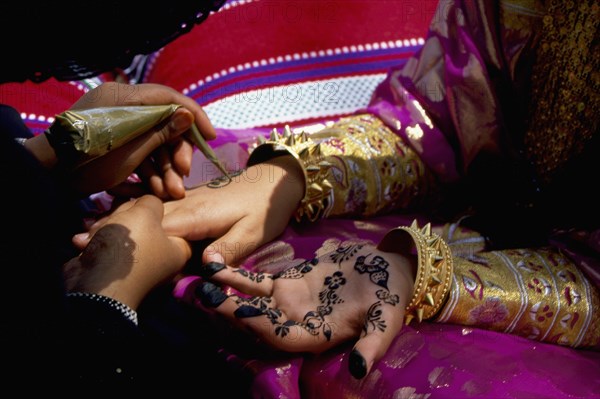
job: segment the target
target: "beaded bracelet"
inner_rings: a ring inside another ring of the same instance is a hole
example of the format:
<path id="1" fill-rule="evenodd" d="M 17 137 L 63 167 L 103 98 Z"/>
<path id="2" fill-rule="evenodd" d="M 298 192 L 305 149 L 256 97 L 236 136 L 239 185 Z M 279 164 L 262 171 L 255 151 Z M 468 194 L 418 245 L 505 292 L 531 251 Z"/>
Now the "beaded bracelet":
<path id="1" fill-rule="evenodd" d="M 17 144 L 24 146 L 28 139 L 23 137 L 15 137 L 14 139 Z"/>
<path id="2" fill-rule="evenodd" d="M 419 228 L 415 219 L 410 227 L 404 226 L 395 228 L 386 234 L 377 248 L 385 251 L 410 253 L 412 249 L 416 249 L 418 259 L 417 264 L 417 272 L 414 285 L 413 295 L 405 310 L 405 324 L 408 325 L 416 317 L 419 322 L 432 317 L 437 313 L 447 298 L 451 283 L 453 271 L 453 260 L 450 248 L 440 236 L 432 232 L 430 223 L 426 224 L 423 228 Z M 406 232 L 412 240 L 406 240 Z"/>
<path id="3" fill-rule="evenodd" d="M 137 312 L 126 305 L 112 298 L 105 296 L 93 293 L 79 292 L 71 292 L 66 294 L 68 298 L 69 297 L 81 298 L 85 298 L 101 303 L 108 305 L 111 308 L 119 311 L 125 318 L 133 323 L 137 326 L 138 324 Z"/>

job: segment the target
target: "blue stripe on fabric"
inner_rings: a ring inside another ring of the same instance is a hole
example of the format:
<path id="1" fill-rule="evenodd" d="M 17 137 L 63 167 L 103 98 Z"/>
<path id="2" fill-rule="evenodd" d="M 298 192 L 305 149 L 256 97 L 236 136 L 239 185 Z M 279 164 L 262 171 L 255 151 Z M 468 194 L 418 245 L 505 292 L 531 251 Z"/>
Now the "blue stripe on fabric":
<path id="1" fill-rule="evenodd" d="M 390 60 L 386 62 L 376 62 L 330 67 L 285 73 L 254 78 L 243 81 L 236 82 L 230 85 L 226 85 L 211 92 L 205 92 L 196 96 L 190 95 L 200 104 L 206 104 L 211 102 L 216 99 L 221 98 L 236 93 L 252 90 L 259 90 L 267 86 L 274 86 L 287 83 L 294 84 L 300 80 L 308 80 L 329 77 L 336 75 L 352 73 L 362 73 L 372 71 L 380 71 L 385 68 L 400 67 L 406 63 L 406 59 L 400 60 Z"/>
<path id="2" fill-rule="evenodd" d="M 322 63 L 334 61 L 359 60 L 363 58 L 370 58 L 382 56 L 397 55 L 416 52 L 422 45 L 388 49 L 372 50 L 365 52 L 359 52 L 349 53 L 327 56 L 320 56 L 312 58 L 296 60 L 278 62 L 274 64 L 263 65 L 229 73 L 224 77 L 215 78 L 209 82 L 205 82 L 202 86 L 190 91 L 187 96 L 194 97 L 199 90 L 205 91 L 209 91 L 216 85 L 222 84 L 230 80 L 242 78 L 252 74 L 268 72 L 272 72 L 293 67 L 311 66 L 313 68 L 316 63 Z"/>

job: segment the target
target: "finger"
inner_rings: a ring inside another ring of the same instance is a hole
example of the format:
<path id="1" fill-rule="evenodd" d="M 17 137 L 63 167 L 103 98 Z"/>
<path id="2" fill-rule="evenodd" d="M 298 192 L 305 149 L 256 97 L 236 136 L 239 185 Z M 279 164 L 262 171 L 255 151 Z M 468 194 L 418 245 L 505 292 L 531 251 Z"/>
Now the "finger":
<path id="1" fill-rule="evenodd" d="M 155 196 L 151 195 L 147 195 L 131 201 L 122 205 L 117 209 L 117 213 L 128 211 L 133 212 L 143 213 L 150 212 L 152 218 L 160 221 L 163 217 L 164 213 L 164 207 L 162 201 Z"/>
<path id="2" fill-rule="evenodd" d="M 176 237 L 169 237 L 169 239 L 174 247 L 175 245 L 176 250 L 171 252 L 176 254 L 182 257 L 178 260 L 177 264 L 184 264 L 191 258 L 192 254 L 192 248 L 189 242 L 183 239 Z"/>
<path id="3" fill-rule="evenodd" d="M 117 202 L 113 203 L 114 207 L 111 213 L 98 219 L 92 224 L 89 227 L 87 232 L 77 234 L 72 237 L 72 243 L 77 249 L 82 250 L 88 245 L 90 241 L 96 233 L 99 230 L 105 225 L 113 218 L 117 215 L 128 210 L 135 205 L 135 201 L 129 200 L 116 206 Z"/>
<path id="4" fill-rule="evenodd" d="M 231 265 L 237 265 L 241 259 L 247 256 L 260 246 L 264 241 L 264 233 L 261 227 L 253 226 L 249 220 L 243 218 L 235 223 L 232 228 L 208 246 L 203 253 L 202 260 L 206 263 L 212 261 L 215 253 L 220 254 L 223 259 L 223 263 Z M 254 236 L 254 240 L 248 238 Z"/>
<path id="5" fill-rule="evenodd" d="M 142 181 L 146 182 L 151 192 L 160 198 L 164 200 L 168 199 L 168 193 L 165 187 L 164 182 L 162 177 L 157 171 L 154 164 L 151 160 L 147 158 L 140 165 L 137 170 L 138 175 Z"/>
<path id="6" fill-rule="evenodd" d="M 164 189 L 170 198 L 179 199 L 183 198 L 185 195 L 185 190 L 182 176 L 178 174 L 176 170 L 173 167 L 171 156 L 169 149 L 164 146 L 162 146 L 155 151 L 155 162 L 157 163 L 156 167 L 162 172 L 162 184 Z"/>
<path id="7" fill-rule="evenodd" d="M 216 137 L 216 133 L 208 117 L 200 105 L 191 98 L 169 87 L 158 84 L 144 84 L 132 85 L 113 82 L 107 82 L 90 91 L 87 95 L 80 98 L 70 109 L 80 109 L 92 107 L 109 106 L 155 105 L 174 104 L 179 104 L 186 108 L 192 114 L 196 124 L 202 134 L 207 140 L 211 140 Z"/>
<path id="8" fill-rule="evenodd" d="M 176 142 L 172 151 L 173 166 L 179 175 L 184 176 L 189 176 L 191 169 L 192 160 L 193 156 L 193 145 L 189 141 L 184 138 L 182 138 Z"/>
<path id="9" fill-rule="evenodd" d="M 109 194 L 115 197 L 120 198 L 136 198 L 140 197 L 149 193 L 148 188 L 144 184 L 137 182 L 138 183 L 125 182 L 105 191 Z"/>
<path id="10" fill-rule="evenodd" d="M 359 339 L 349 357 L 349 371 L 355 378 L 360 379 L 366 376 L 370 371 L 374 363 L 382 357 L 386 352 L 394 338 L 401 329 L 404 315 L 404 310 L 395 305 L 379 300 L 371 305 L 367 313 L 363 330 L 363 336 Z"/>
<path id="11" fill-rule="evenodd" d="M 196 293 L 204 307 L 211 309 L 231 320 L 235 323 L 252 331 L 261 339 L 273 347 L 290 352 L 320 352 L 332 346 L 331 335 L 327 334 L 328 323 L 324 318 L 316 328 L 314 323 L 300 322 L 289 319 L 285 313 L 276 307 L 275 299 L 268 297 L 241 298 L 236 296 L 227 296 L 221 288 L 209 282 L 205 282 L 197 288 Z"/>
<path id="12" fill-rule="evenodd" d="M 202 277 L 231 287 L 241 292 L 255 296 L 271 296 L 273 292 L 273 277 L 271 274 L 258 272 L 258 273 L 253 272 L 240 268 L 234 268 L 227 266 L 222 263 L 212 262 L 202 265 L 199 272 Z"/>
<path id="13" fill-rule="evenodd" d="M 193 114 L 193 117 L 196 125 L 202 134 L 207 140 L 213 140 L 216 136 L 216 132 L 207 115 L 197 102 L 192 99 L 173 89 L 161 85 L 153 84 L 142 84 L 142 89 L 147 90 L 151 90 L 152 92 L 146 94 L 140 103 L 140 105 L 144 105 L 165 104 L 169 103 L 176 104 L 180 104 Z"/>
<path id="14" fill-rule="evenodd" d="M 216 132 L 208 116 L 200 105 L 195 101 L 189 97 L 181 95 L 182 94 L 178 93 L 181 97 L 174 99 L 174 102 L 183 106 L 193 114 L 194 118 L 194 122 L 205 139 L 210 140 L 216 138 Z"/>

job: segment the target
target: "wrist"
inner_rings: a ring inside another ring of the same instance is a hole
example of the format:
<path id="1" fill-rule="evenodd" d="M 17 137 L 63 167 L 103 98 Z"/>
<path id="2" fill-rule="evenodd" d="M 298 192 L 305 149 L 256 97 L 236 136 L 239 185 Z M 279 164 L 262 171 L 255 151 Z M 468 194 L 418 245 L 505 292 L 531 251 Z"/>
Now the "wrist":
<path id="1" fill-rule="evenodd" d="M 289 171 L 295 171 L 303 186 L 303 193 L 298 206 L 294 213 L 296 221 L 304 219 L 315 221 L 326 216 L 330 207 L 333 187 L 328 179 L 332 164 L 326 161 L 324 156 L 321 152 L 320 144 L 312 141 L 306 133 L 293 134 L 287 126 L 281 136 L 275 128 L 267 142 L 261 136 L 263 143 L 253 150 L 248 161 L 248 166 L 264 163 L 285 155 L 285 162 L 293 161 L 296 165 L 296 170 L 287 165 Z"/>
<path id="2" fill-rule="evenodd" d="M 286 191 L 287 200 L 297 205 L 303 197 L 305 186 L 304 178 L 302 169 L 296 160 L 291 155 L 286 154 L 276 157 L 262 163 L 272 168 L 275 182 L 281 184 Z"/>
<path id="3" fill-rule="evenodd" d="M 411 268 L 406 268 L 404 272 L 409 274 L 414 281 L 413 285 L 412 296 L 405 309 L 405 322 L 407 326 L 414 317 L 420 322 L 425 319 L 429 319 L 436 315 L 448 297 L 453 273 L 453 260 L 451 250 L 443 239 L 438 235 L 432 232 L 430 224 L 426 224 L 423 228 L 418 228 L 416 219 L 411 226 L 402 226 L 389 231 L 378 245 L 378 249 L 383 251 L 401 253 L 408 255 L 414 259 Z"/>
<path id="4" fill-rule="evenodd" d="M 71 292 L 67 293 L 67 297 L 93 301 L 102 304 L 119 312 L 128 320 L 137 326 L 138 324 L 137 312 L 133 309 L 127 305 L 110 297 L 93 293 L 83 292 L 77 291 L 79 292 Z"/>

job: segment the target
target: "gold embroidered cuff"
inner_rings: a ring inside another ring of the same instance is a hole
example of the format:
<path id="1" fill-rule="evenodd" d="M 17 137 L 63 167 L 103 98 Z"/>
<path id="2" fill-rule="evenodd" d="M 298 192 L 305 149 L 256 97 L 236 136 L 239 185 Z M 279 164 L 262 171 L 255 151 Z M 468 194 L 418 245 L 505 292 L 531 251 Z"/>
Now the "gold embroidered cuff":
<path id="1" fill-rule="evenodd" d="M 591 283 L 573 261 L 554 248 L 516 249 L 474 253 L 465 258 L 458 256 L 454 258 L 454 279 L 448 301 L 437 317 L 437 322 L 465 325 L 519 335 L 534 340 L 575 347 L 596 347 L 600 342 L 600 313 L 598 306 L 600 299 L 598 289 Z"/>
<path id="2" fill-rule="evenodd" d="M 419 228 L 415 219 L 410 227 L 402 226 L 389 231 L 377 247 L 384 251 L 412 253 L 416 250 L 417 258 L 417 270 L 412 298 L 405 308 L 405 324 L 408 325 L 416 317 L 419 322 L 433 317 L 445 302 L 448 295 L 452 279 L 453 267 L 453 260 L 451 252 L 445 241 L 438 235 L 432 232 L 430 223 L 426 224 L 423 228 Z M 411 237 L 412 241 L 406 240 L 406 233 Z"/>
<path id="3" fill-rule="evenodd" d="M 262 142 L 250 155 L 247 165 L 251 166 L 285 153 L 292 155 L 302 169 L 305 181 L 305 193 L 294 216 L 296 220 L 300 221 L 305 218 L 312 222 L 321 218 L 326 208 L 331 202 L 330 196 L 333 188 L 328 179 L 328 174 L 332 165 L 325 160 L 321 152 L 320 144 L 312 141 L 306 133 L 296 135 L 291 132 L 287 125 L 282 135 L 274 128 L 267 142 L 259 135 Z"/>
<path id="4" fill-rule="evenodd" d="M 251 154 L 248 165 L 253 165 L 283 153 L 289 153 L 298 161 L 303 170 L 306 181 L 306 195 L 296 215 L 296 219 L 306 218 L 313 221 L 321 217 L 342 216 L 370 216 L 398 209 L 405 210 L 433 202 L 438 195 L 439 188 L 432 173 L 428 170 L 415 152 L 409 147 L 378 118 L 367 113 L 339 119 L 337 122 L 310 134 L 293 134 L 287 127 L 282 135 L 274 131 L 266 143 L 262 136 L 258 138 L 258 145 Z"/>

